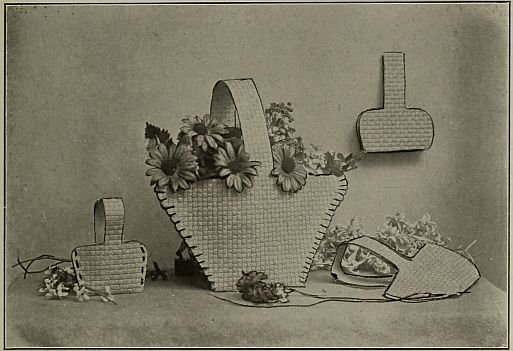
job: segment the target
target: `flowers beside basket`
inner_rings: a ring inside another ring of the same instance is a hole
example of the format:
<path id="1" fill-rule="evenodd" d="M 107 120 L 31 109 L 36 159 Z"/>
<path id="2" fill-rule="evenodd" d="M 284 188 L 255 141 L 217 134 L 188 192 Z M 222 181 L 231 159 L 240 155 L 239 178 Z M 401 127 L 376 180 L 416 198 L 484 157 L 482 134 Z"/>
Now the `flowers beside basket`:
<path id="1" fill-rule="evenodd" d="M 227 126 L 208 114 L 202 117 L 189 116 L 181 120 L 183 124 L 174 141 L 169 132 L 146 122 L 145 133 L 147 157 L 146 163 L 152 167 L 145 173 L 152 178 L 149 184 L 171 193 L 189 189 L 193 182 L 215 178 L 223 179 L 227 187 L 239 192 L 252 187 L 254 177 L 258 176 L 259 161 L 253 160 L 244 147 L 244 139 L 241 129 Z M 287 193 L 294 193 L 302 189 L 306 184 L 308 175 L 332 174 L 340 176 L 349 171 L 357 168 L 357 162 L 363 157 L 363 153 L 345 156 L 331 151 L 325 152 L 320 147 L 312 145 L 304 145 L 301 137 L 295 135 L 295 129 L 291 126 L 294 121 L 292 103 L 273 103 L 264 111 L 270 143 L 272 150 L 274 165 L 271 175 L 275 177 L 277 186 Z"/>

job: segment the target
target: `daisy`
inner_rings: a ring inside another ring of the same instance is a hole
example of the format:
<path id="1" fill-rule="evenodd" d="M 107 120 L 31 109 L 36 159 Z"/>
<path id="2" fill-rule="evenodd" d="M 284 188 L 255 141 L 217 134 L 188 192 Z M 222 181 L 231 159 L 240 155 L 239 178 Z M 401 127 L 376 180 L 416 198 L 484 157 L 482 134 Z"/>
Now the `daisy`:
<path id="1" fill-rule="evenodd" d="M 284 145 L 280 146 L 276 145 L 273 149 L 273 158 L 275 167 L 271 172 L 271 174 L 277 177 L 277 185 L 281 185 L 282 190 L 286 192 L 294 193 L 301 189 L 305 185 L 306 181 L 307 173 L 304 167 L 297 162 L 294 158 L 295 154 L 294 148 L 289 146 Z"/>
<path id="2" fill-rule="evenodd" d="M 160 188 L 167 187 L 175 193 L 179 188 L 186 189 L 190 187 L 189 183 L 196 180 L 196 173 L 198 169 L 197 159 L 187 147 L 182 145 L 170 145 L 169 148 L 163 144 L 159 144 L 159 147 L 150 152 L 150 157 L 145 163 L 153 167 L 146 171 L 146 175 L 152 177 L 150 185 L 156 184 Z"/>
<path id="3" fill-rule="evenodd" d="M 257 161 L 250 161 L 249 159 L 250 155 L 245 152 L 244 145 L 240 145 L 236 150 L 231 143 L 227 142 L 225 146 L 226 150 L 221 147 L 218 148 L 218 152 L 214 156 L 215 164 L 219 176 L 225 179 L 228 188 L 234 188 L 237 192 L 241 193 L 244 187 L 252 188 L 252 177 L 258 175 L 257 171 L 255 167 L 261 165 L 261 163 Z"/>
<path id="4" fill-rule="evenodd" d="M 218 121 L 216 118 L 212 118 L 208 114 L 203 117 L 194 116 L 190 116 L 182 120 L 186 125 L 180 128 L 181 132 L 189 135 L 199 147 L 201 147 L 203 151 L 207 151 L 208 147 L 216 150 L 218 146 L 218 142 L 223 142 L 224 139 L 222 135 L 226 133 L 226 126 Z"/>

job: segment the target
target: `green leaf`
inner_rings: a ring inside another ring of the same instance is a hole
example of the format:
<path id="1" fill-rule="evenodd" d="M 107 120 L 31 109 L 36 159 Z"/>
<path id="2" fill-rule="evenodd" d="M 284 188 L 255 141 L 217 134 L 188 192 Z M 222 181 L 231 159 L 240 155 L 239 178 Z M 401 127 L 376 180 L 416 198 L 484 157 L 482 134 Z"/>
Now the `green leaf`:
<path id="1" fill-rule="evenodd" d="M 163 129 L 160 128 L 147 122 L 146 121 L 145 134 L 145 139 L 154 140 L 155 140 L 160 143 L 165 143 L 169 142 L 170 138 L 170 134 L 167 130 Z"/>

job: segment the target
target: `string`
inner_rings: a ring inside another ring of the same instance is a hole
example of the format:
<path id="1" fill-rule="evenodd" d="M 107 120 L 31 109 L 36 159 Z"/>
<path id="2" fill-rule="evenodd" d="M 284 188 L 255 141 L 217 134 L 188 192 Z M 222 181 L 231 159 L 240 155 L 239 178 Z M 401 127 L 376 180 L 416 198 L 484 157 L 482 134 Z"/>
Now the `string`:
<path id="1" fill-rule="evenodd" d="M 21 262 L 19 258 L 17 258 L 17 264 L 13 265 L 11 268 L 16 268 L 14 267 L 20 266 L 21 268 L 24 272 L 24 279 L 26 279 L 27 274 L 30 274 L 41 273 L 45 272 L 48 268 L 45 268 L 40 270 L 36 270 L 30 271 L 29 269 L 32 264 L 38 261 L 45 260 L 51 260 L 56 261 L 58 262 L 52 265 L 53 266 L 57 266 L 60 264 L 67 262 L 71 262 L 71 260 L 69 259 L 59 258 L 52 255 L 44 254 L 40 255 L 40 256 L 22 261 Z M 28 264 L 25 268 L 24 263 L 28 263 Z"/>

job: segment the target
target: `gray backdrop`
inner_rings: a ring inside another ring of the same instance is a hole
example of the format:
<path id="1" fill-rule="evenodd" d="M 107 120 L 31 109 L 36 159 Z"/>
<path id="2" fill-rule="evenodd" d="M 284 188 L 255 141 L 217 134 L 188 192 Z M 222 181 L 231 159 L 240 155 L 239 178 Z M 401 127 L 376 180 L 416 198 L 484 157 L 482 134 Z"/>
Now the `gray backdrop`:
<path id="1" fill-rule="evenodd" d="M 93 242 L 93 203 L 101 197 L 122 196 L 126 207 L 125 238 L 143 241 L 161 266 L 170 267 L 179 238 L 154 195 L 145 176 L 144 125 L 147 120 L 177 133 L 184 114 L 207 114 L 212 87 L 218 79 L 253 77 L 266 107 L 272 101 L 292 101 L 295 109 L 296 128 L 306 141 L 346 153 L 360 150 L 354 124 L 360 111 L 382 105 L 381 53 L 392 50 L 406 52 L 407 106 L 424 108 L 435 120 L 434 146 L 426 152 L 368 155 L 358 170 L 348 173 L 349 192 L 333 220 L 342 224 L 353 216 L 360 217 L 367 232 L 372 234 L 385 216 L 401 211 L 412 221 L 429 211 L 443 235 L 452 237 L 454 247 L 477 241 L 470 251 L 484 276 L 501 288 L 506 289 L 507 191 L 508 4 L 340 4 L 336 5 L 140 6 L 44 6 L 8 7 L 7 14 L 7 261 L 11 265 L 17 256 L 25 258 L 45 253 L 68 257 L 74 247 Z"/>

